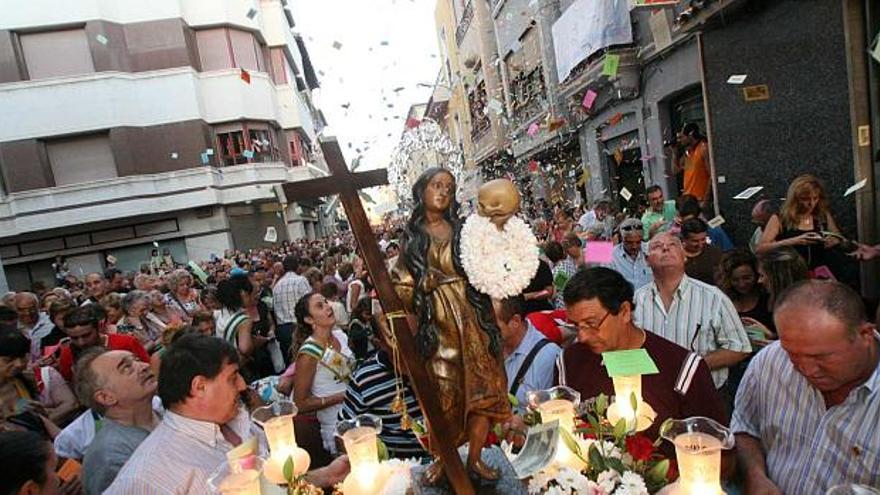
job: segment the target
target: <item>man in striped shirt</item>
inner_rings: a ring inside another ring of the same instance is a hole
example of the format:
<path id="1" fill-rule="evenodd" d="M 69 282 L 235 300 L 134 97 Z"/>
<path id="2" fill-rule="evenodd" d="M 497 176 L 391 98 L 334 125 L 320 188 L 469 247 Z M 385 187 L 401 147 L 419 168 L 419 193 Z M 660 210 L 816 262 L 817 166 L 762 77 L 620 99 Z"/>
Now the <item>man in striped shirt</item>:
<path id="1" fill-rule="evenodd" d="M 305 295 L 311 292 L 312 288 L 307 279 L 296 272 L 300 264 L 300 259 L 293 255 L 287 255 L 282 262 L 285 273 L 276 283 L 272 290 L 273 296 L 273 305 L 277 324 L 276 333 L 286 364 L 290 364 L 290 348 L 293 342 L 293 334 L 296 321 L 294 309 L 298 301 Z"/>
<path id="2" fill-rule="evenodd" d="M 403 427 L 401 412 L 395 411 L 392 405 L 396 397 L 396 381 L 398 377 L 391 359 L 391 349 L 387 342 L 387 324 L 380 323 L 380 331 L 375 342 L 378 348 L 352 375 L 348 383 L 342 408 L 339 413 L 339 420 L 348 420 L 362 414 L 374 414 L 382 419 L 383 427 L 379 437 L 387 447 L 390 458 L 421 458 L 428 455 L 416 438 L 413 432 Z M 402 398 L 409 416 L 415 421 L 422 421 L 423 417 L 419 404 L 408 383 L 407 378 L 404 374 L 402 384 Z"/>
<path id="3" fill-rule="evenodd" d="M 827 281 L 804 281 L 797 284 L 781 295 L 773 316 L 781 338 L 756 355 L 745 374 L 737 394 L 732 426 L 736 439 L 738 457 L 746 479 L 747 493 L 781 493 L 794 495 L 821 493 L 838 484 L 858 483 L 874 487 L 880 486 L 880 381 L 880 336 L 866 318 L 865 309 L 858 294 L 843 284 Z"/>
<path id="4" fill-rule="evenodd" d="M 729 298 L 717 288 L 690 278 L 685 273 L 685 254 L 680 239 L 668 233 L 661 233 L 650 240 L 648 247 L 648 261 L 654 275 L 654 282 L 639 289 L 635 295 L 634 319 L 637 326 L 656 334 L 702 356 L 711 371 L 716 388 L 721 389 L 727 381 L 729 367 L 745 359 L 752 350 L 748 338 L 735 308 Z"/>

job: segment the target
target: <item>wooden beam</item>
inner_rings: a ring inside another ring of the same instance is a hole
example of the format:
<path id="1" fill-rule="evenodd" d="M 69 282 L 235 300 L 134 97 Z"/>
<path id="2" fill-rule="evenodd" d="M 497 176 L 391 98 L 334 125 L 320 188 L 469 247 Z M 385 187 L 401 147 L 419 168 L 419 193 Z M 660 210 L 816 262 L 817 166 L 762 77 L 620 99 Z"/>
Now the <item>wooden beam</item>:
<path id="1" fill-rule="evenodd" d="M 334 174 L 329 176 L 316 179 L 286 183 L 282 186 L 287 200 L 291 202 L 304 199 L 309 199 L 334 195 L 340 193 L 340 176 Z M 387 169 L 376 169 L 357 173 L 346 172 L 347 178 L 353 184 L 355 189 L 361 189 L 389 184 L 388 183 Z"/>
<path id="2" fill-rule="evenodd" d="M 393 328 L 401 356 L 410 378 L 410 383 L 425 415 L 430 424 L 431 445 L 443 463 L 445 473 L 455 493 L 461 495 L 474 495 L 474 490 L 457 450 L 442 432 L 451 431 L 448 418 L 443 415 L 438 396 L 434 392 L 424 364 L 415 344 L 414 332 L 405 318 L 394 319 Z M 344 207 L 352 231 L 357 241 L 367 268 L 378 294 L 385 315 L 405 311 L 404 305 L 397 295 L 386 266 L 358 195 L 357 186 L 348 178 L 359 175 L 350 172 L 335 138 L 320 138 L 320 144 L 341 201 Z M 312 181 L 303 181 L 308 185 Z"/>

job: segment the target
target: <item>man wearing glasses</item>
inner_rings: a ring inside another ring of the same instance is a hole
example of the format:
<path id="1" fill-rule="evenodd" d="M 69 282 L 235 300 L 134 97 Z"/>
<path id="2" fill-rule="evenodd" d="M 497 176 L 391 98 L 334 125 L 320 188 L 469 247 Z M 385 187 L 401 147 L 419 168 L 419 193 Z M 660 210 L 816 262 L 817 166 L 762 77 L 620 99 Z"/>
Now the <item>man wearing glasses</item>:
<path id="1" fill-rule="evenodd" d="M 634 321 L 638 326 L 656 334 L 700 355 L 710 369 L 716 388 L 722 389 L 727 381 L 729 367 L 745 359 L 751 351 L 749 340 L 735 308 L 729 298 L 718 288 L 688 277 L 685 273 L 685 253 L 680 239 L 668 233 L 661 233 L 650 240 L 647 259 L 654 275 L 654 282 L 639 289 L 635 295 Z M 732 404 L 733 391 L 723 391 L 728 404 Z"/>
<path id="2" fill-rule="evenodd" d="M 612 253 L 612 268 L 621 274 L 636 290 L 653 281 L 653 273 L 647 262 L 647 243 L 643 242 L 643 223 L 635 218 L 630 218 L 623 221 L 619 227 L 622 242 L 615 246 Z"/>
<path id="3" fill-rule="evenodd" d="M 577 326 L 577 342 L 566 348 L 557 362 L 557 381 L 575 389 L 586 399 L 603 393 L 609 396 L 614 394 L 613 384 L 602 363 L 602 352 L 644 348 L 658 367 L 659 373 L 643 376 L 643 398 L 657 413 L 657 417 L 645 434 L 650 438 L 656 438 L 660 425 L 668 418 L 682 418 L 694 416 L 706 416 L 727 425 L 727 415 L 712 380 L 709 369 L 699 356 L 655 334 L 639 328 L 633 320 L 634 308 L 632 286 L 616 271 L 601 266 L 579 271 L 565 287 L 564 296 L 569 321 Z M 661 446 L 667 455 L 674 455 L 674 447 L 667 441 Z"/>

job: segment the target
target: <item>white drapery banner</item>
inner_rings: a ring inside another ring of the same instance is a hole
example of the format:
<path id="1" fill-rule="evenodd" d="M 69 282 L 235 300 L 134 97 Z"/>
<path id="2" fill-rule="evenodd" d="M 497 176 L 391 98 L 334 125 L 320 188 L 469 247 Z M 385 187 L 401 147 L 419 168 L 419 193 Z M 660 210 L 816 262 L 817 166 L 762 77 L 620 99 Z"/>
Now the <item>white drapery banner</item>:
<path id="1" fill-rule="evenodd" d="M 552 26 L 552 33 L 559 81 L 562 82 L 578 64 L 599 50 L 612 45 L 633 43 L 629 6 L 628 0 L 575 0 Z"/>

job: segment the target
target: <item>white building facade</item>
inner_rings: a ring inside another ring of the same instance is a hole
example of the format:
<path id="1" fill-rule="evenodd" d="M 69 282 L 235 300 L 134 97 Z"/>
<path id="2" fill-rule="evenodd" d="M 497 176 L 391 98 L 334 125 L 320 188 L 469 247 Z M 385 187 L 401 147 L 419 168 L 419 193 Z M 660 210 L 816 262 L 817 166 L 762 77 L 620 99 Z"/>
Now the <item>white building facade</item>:
<path id="1" fill-rule="evenodd" d="M 107 255 L 113 254 L 121 269 L 134 270 L 149 259 L 152 248 L 169 249 L 177 261 L 206 259 L 232 248 L 255 248 L 271 245 L 263 240 L 268 227 L 275 227 L 279 240 L 321 236 L 334 228 L 323 219 L 321 205 L 284 197 L 279 184 L 327 175 L 315 137 L 324 126 L 323 115 L 312 106 L 311 93 L 319 85 L 302 39 L 295 34 L 293 19 L 283 0 L 153 0 L 146 2 L 107 0 L 0 0 L 0 107 L 0 253 L 11 290 L 27 289 L 36 281 L 54 282 L 52 260 L 63 254 L 76 275 L 102 269 Z"/>

